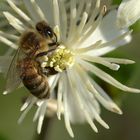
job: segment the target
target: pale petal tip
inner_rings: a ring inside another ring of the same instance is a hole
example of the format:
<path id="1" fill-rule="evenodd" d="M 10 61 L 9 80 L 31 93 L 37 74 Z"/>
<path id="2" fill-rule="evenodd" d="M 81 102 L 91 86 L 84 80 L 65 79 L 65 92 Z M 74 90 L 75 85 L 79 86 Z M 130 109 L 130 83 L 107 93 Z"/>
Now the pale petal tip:
<path id="1" fill-rule="evenodd" d="M 37 134 L 40 134 L 41 133 L 41 129 L 37 129 Z"/>
<path id="2" fill-rule="evenodd" d="M 113 70 L 118 71 L 120 69 L 120 65 L 116 64 L 112 64 L 113 68 Z"/>
<path id="3" fill-rule="evenodd" d="M 120 115 L 124 114 L 123 113 L 121 109 L 116 106 L 117 107 L 113 106 L 115 107 L 112 107 L 112 111 Z"/>
<path id="4" fill-rule="evenodd" d="M 23 104 L 21 108 L 20 109 L 21 112 L 25 110 L 28 105 L 29 104 Z"/>
<path id="5" fill-rule="evenodd" d="M 23 123 L 22 122 L 22 121 L 21 117 L 20 117 L 17 122 L 19 124 Z"/>
<path id="6" fill-rule="evenodd" d="M 38 121 L 37 132 L 39 135 L 41 132 L 42 126 L 43 124 L 44 116 L 40 116 Z"/>
<path id="7" fill-rule="evenodd" d="M 74 134 L 72 130 L 73 129 L 71 129 L 66 126 L 68 132 L 70 136 L 70 137 L 74 138 Z"/>
<path id="8" fill-rule="evenodd" d="M 94 129 L 95 133 L 98 133 L 99 132 L 98 129 Z"/>
<path id="9" fill-rule="evenodd" d="M 57 116 L 58 120 L 61 120 L 61 116 L 60 113 L 57 113 Z"/>
<path id="10" fill-rule="evenodd" d="M 125 63 L 128 64 L 132 64 L 136 63 L 136 62 L 132 60 L 129 60 Z"/>
<path id="11" fill-rule="evenodd" d="M 104 122 L 104 123 L 101 124 L 107 129 L 111 129 L 110 128 L 108 124 Z"/>
<path id="12" fill-rule="evenodd" d="M 74 134 L 73 133 L 70 135 L 73 139 L 74 138 Z"/>
<path id="13" fill-rule="evenodd" d="M 137 93 L 140 93 L 140 89 L 130 88 L 131 89 L 126 91 L 128 92 Z"/>
<path id="14" fill-rule="evenodd" d="M 5 90 L 2 94 L 5 95 L 9 94 L 7 93 L 9 92 Z"/>
<path id="15" fill-rule="evenodd" d="M 106 125 L 105 129 L 106 127 L 106 129 L 110 129 L 109 125 Z"/>

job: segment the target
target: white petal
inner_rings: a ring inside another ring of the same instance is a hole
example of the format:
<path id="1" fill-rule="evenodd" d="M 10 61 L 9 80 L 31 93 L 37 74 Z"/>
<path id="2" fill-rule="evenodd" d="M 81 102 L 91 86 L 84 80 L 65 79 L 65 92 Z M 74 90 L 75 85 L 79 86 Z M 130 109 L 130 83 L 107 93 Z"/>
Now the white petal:
<path id="1" fill-rule="evenodd" d="M 40 106 L 39 105 L 35 113 L 33 118 L 33 122 L 35 122 L 38 118 L 39 117 L 42 106 L 43 102 L 42 103 Z"/>
<path id="2" fill-rule="evenodd" d="M 49 85 L 53 85 L 54 82 L 57 78 L 58 80 L 59 75 L 53 75 L 49 77 L 48 76 L 48 81 Z"/>
<path id="3" fill-rule="evenodd" d="M 7 12 L 3 12 L 4 15 L 7 19 L 10 25 L 11 25 L 20 33 L 22 33 L 25 29 L 23 22 L 20 21 L 22 20 L 20 20 L 11 14 L 12 13 Z"/>
<path id="4" fill-rule="evenodd" d="M 54 23 L 55 25 L 53 26 L 60 26 L 60 20 L 59 13 L 59 9 L 58 0 L 52 0 L 53 2 L 53 9 L 54 13 L 53 11 Z"/>
<path id="5" fill-rule="evenodd" d="M 68 91 L 68 87 L 67 89 L 68 86 L 66 82 L 65 82 L 63 86 L 65 87 L 63 87 L 65 92 L 63 95 L 63 99 L 64 113 L 64 119 L 66 128 L 68 132 L 71 137 L 74 137 L 74 134 L 72 130 L 70 122 L 69 114 L 68 103 L 67 105 L 68 101 L 68 95 L 67 97 Z"/>
<path id="6" fill-rule="evenodd" d="M 62 98 L 63 94 L 65 94 L 62 89 L 63 89 L 63 84 L 64 80 L 62 78 L 62 76 L 61 76 L 58 83 L 58 91 L 57 95 L 58 93 L 57 97 L 58 95 L 57 100 L 57 116 L 60 121 L 61 117 L 61 110 L 62 102 Z"/>
<path id="7" fill-rule="evenodd" d="M 13 34 L 8 33 L 1 31 L 0 30 L 0 35 L 9 39 L 11 39 L 16 41 L 20 38 L 19 37 Z"/>
<path id="8" fill-rule="evenodd" d="M 94 97 L 87 89 L 87 87 L 85 83 L 87 83 L 87 82 L 84 77 L 84 80 L 81 74 L 79 76 L 79 71 L 74 71 L 72 75 L 73 75 L 73 79 L 74 78 L 74 76 L 77 81 L 74 82 L 77 84 L 77 88 L 79 92 L 77 94 L 79 93 L 79 95 L 81 98 L 80 100 L 82 101 L 84 109 L 85 110 L 87 111 L 90 117 L 91 118 L 93 119 L 94 118 L 102 125 L 106 128 L 108 129 L 109 127 L 101 118 L 99 114 L 98 110 L 98 108 L 96 112 L 96 107 L 94 103 L 94 101 L 96 101 Z"/>
<path id="9" fill-rule="evenodd" d="M 42 127 L 44 118 L 44 115 L 43 115 L 39 116 L 39 117 L 37 129 L 38 134 L 42 133 L 41 132 Z"/>
<path id="10" fill-rule="evenodd" d="M 40 21 L 40 18 L 37 12 L 34 8 L 34 7 L 31 2 L 31 0 L 23 0 L 24 3 L 26 8 L 28 11 L 28 12 L 34 21 L 36 22 Z"/>
<path id="11" fill-rule="evenodd" d="M 135 62 L 135 61 L 127 59 L 119 58 L 112 58 L 108 57 L 110 58 L 104 57 L 103 58 L 109 62 L 113 63 L 122 64 L 134 64 Z"/>
<path id="12" fill-rule="evenodd" d="M 4 43 L 5 44 L 14 49 L 17 49 L 18 47 L 16 44 L 6 38 L 1 35 L 0 36 L 0 42 Z"/>
<path id="13" fill-rule="evenodd" d="M 28 97 L 25 102 L 20 109 L 20 111 L 23 111 L 27 108 L 31 101 L 33 97 L 31 96 L 32 97 Z"/>
<path id="14" fill-rule="evenodd" d="M 113 70 L 117 70 L 116 71 L 121 67 L 117 64 L 111 63 L 108 61 L 107 61 L 101 57 L 94 57 L 86 55 L 82 55 L 84 56 L 81 56 L 81 58 L 90 62 L 101 64 Z"/>
<path id="15" fill-rule="evenodd" d="M 30 102 L 30 103 L 26 109 L 27 110 L 23 110 L 25 111 L 23 112 L 18 120 L 19 125 L 23 120 L 29 111 L 31 110 L 32 106 L 36 103 L 37 99 L 38 98 L 33 97 Z"/>
<path id="16" fill-rule="evenodd" d="M 71 122 L 74 123 L 81 123 L 85 122 L 85 118 L 78 102 L 77 103 L 77 98 L 73 95 L 78 93 L 75 93 L 76 91 L 70 87 L 70 84 L 68 88 L 67 99 L 68 97 L 67 104 L 69 112 L 69 117 Z"/>
<path id="17" fill-rule="evenodd" d="M 29 23 L 31 23 L 32 26 L 33 24 L 30 18 L 20 9 L 14 4 L 15 3 L 9 0 L 7 0 L 7 1 L 13 10 L 18 14 L 19 14 L 19 16 Z"/>
<path id="18" fill-rule="evenodd" d="M 106 93 L 98 86 L 96 85 L 98 84 L 95 85 L 95 83 L 87 73 L 80 67 L 78 67 L 79 70 L 78 71 L 81 76 L 81 79 L 82 77 L 84 82 L 85 80 L 85 84 L 88 90 L 92 93 L 93 93 L 93 94 L 104 107 L 109 110 L 116 113 L 121 114 L 122 114 L 122 112 L 116 104 L 106 95 L 105 95 Z M 94 87 L 93 85 L 94 85 L 96 86 Z"/>
<path id="19" fill-rule="evenodd" d="M 89 124 L 93 130 L 94 130 L 97 134 L 98 130 L 94 123 L 92 119 L 93 119 L 93 116 L 90 115 L 92 115 L 90 111 L 91 111 L 89 107 L 85 106 L 88 105 L 86 103 L 87 99 L 86 102 L 83 97 L 84 96 L 81 96 L 79 92 L 81 91 L 75 91 L 77 90 L 76 86 L 77 87 L 76 83 L 77 84 L 75 81 L 75 78 L 71 72 L 70 71 L 66 74 L 68 74 L 70 85 L 71 83 L 71 90 L 74 92 L 72 92 L 74 97 L 77 99 L 77 103 L 78 103 L 82 112 L 83 112 L 83 116 L 85 119 Z M 74 89 L 76 90 L 73 90 Z"/>
<path id="20" fill-rule="evenodd" d="M 48 23 L 52 26 L 54 26 L 53 10 L 53 1 L 51 0 L 36 0 L 36 2 L 44 14 L 45 17 Z"/>
<path id="21" fill-rule="evenodd" d="M 105 106 L 107 109 L 113 112 L 120 114 L 122 114 L 122 111 L 121 110 L 115 103 L 108 95 L 94 80 L 92 80 L 92 83 L 94 87 L 95 87 L 99 94 L 97 95 L 96 93 L 96 97 L 102 104 L 102 96 L 108 103 L 109 105 L 110 103 L 110 108 L 109 106 Z M 105 105 L 104 103 L 103 105 Z"/>
<path id="22" fill-rule="evenodd" d="M 123 28 L 128 27 L 136 22 L 140 17 L 140 0 L 123 0 L 120 6 L 119 6 L 117 18 L 117 25 L 121 28 Z"/>
<path id="23" fill-rule="evenodd" d="M 113 11 L 112 11 L 104 17 L 100 25 L 86 41 L 82 44 L 81 43 L 81 47 L 87 47 L 94 43 L 95 43 L 100 40 L 102 40 L 103 43 L 112 41 L 114 39 L 123 34 L 127 31 L 128 31 L 127 29 L 123 30 L 121 30 L 117 27 L 116 23 L 116 19 L 117 11 L 115 10 Z M 127 36 L 122 40 L 117 43 L 114 44 L 116 45 L 112 45 L 102 48 L 100 48 L 96 50 L 90 52 L 91 56 L 92 55 L 98 56 L 103 55 L 113 50 L 117 47 L 121 45 L 123 45 L 129 42 L 130 42 L 131 38 L 131 36 L 129 35 Z"/>
<path id="24" fill-rule="evenodd" d="M 41 132 L 42 127 L 44 118 L 45 116 L 45 114 L 47 106 L 47 102 L 44 101 L 42 105 L 41 106 L 40 112 L 39 115 L 38 123 L 37 130 L 38 134 L 42 133 Z"/>
<path id="25" fill-rule="evenodd" d="M 50 88 L 51 86 L 50 93 L 52 93 L 57 84 L 59 78 L 59 74 L 58 74 L 52 77 L 54 77 L 55 78 L 51 84 L 50 80 L 49 79 L 49 83 Z"/>
<path id="26" fill-rule="evenodd" d="M 38 5 L 35 0 L 30 0 L 32 4 L 33 7 L 40 18 L 40 20 L 45 20 L 45 16 L 43 12 L 42 11 L 42 10 Z"/>
<path id="27" fill-rule="evenodd" d="M 111 75 L 108 74 L 102 70 L 98 68 L 94 65 L 91 64 L 87 62 L 82 61 L 83 64 L 84 62 L 84 65 L 83 65 L 86 69 L 90 71 L 98 77 L 110 84 L 114 86 L 119 89 L 123 90 L 124 91 L 138 93 L 140 93 L 140 90 L 138 89 L 133 88 L 129 87 L 126 86 L 122 84 L 111 76 Z"/>

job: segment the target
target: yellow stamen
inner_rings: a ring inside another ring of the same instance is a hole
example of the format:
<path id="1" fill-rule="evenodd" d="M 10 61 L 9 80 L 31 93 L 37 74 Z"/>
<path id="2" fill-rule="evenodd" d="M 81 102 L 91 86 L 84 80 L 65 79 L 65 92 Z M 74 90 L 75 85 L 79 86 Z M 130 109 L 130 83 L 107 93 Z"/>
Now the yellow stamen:
<path id="1" fill-rule="evenodd" d="M 75 59 L 74 58 L 74 53 L 65 47 L 66 46 L 61 45 L 59 46 L 58 47 L 51 56 L 48 56 L 48 60 L 46 64 L 46 67 L 53 67 L 56 71 L 61 72 L 66 69 L 71 67 L 74 63 Z"/>

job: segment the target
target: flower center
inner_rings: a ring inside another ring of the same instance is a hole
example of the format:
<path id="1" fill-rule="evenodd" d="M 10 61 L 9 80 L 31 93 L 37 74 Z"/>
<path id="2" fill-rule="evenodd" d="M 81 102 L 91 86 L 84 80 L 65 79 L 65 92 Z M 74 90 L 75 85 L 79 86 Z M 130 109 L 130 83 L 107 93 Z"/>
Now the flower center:
<path id="1" fill-rule="evenodd" d="M 47 59 L 46 66 L 49 67 L 54 68 L 56 71 L 61 72 L 64 70 L 66 70 L 68 68 L 72 67 L 74 63 L 75 59 L 74 58 L 74 54 L 71 50 L 67 49 L 64 45 L 59 45 L 57 49 L 51 54 L 53 55 L 48 56 L 48 61 Z"/>

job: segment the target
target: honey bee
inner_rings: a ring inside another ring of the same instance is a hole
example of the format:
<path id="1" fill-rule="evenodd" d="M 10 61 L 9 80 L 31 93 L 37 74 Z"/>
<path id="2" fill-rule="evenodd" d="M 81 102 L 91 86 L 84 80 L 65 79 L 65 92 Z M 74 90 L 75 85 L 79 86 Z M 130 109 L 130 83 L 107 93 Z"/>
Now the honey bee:
<path id="1" fill-rule="evenodd" d="M 39 63 L 38 58 L 44 56 L 42 55 L 47 55 L 55 50 L 58 45 L 57 38 L 56 34 L 54 33 L 52 29 L 45 21 L 41 21 L 36 24 L 35 29 L 28 30 L 22 34 L 19 43 L 19 48 L 16 53 L 11 63 L 7 74 L 6 87 L 5 86 L 6 92 L 10 92 L 19 86 L 21 82 L 22 82 L 25 87 L 30 91 L 30 93 L 40 99 L 49 98 L 50 94 L 48 80 L 47 82 L 47 77 L 43 72 L 40 62 Z"/>

